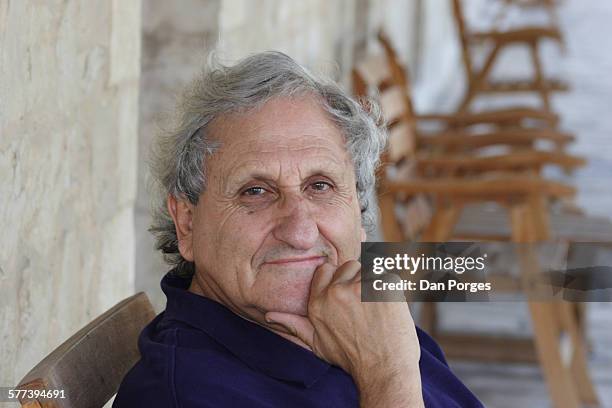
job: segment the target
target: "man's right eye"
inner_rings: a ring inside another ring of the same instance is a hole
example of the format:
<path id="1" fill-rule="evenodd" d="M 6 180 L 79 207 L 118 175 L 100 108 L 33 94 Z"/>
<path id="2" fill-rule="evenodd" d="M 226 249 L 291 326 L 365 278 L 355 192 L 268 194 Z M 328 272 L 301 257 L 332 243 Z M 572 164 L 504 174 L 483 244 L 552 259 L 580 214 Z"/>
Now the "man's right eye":
<path id="1" fill-rule="evenodd" d="M 251 187 L 247 189 L 242 192 L 242 195 L 249 196 L 259 196 L 263 195 L 266 191 L 263 187 L 255 186 L 256 187 Z"/>

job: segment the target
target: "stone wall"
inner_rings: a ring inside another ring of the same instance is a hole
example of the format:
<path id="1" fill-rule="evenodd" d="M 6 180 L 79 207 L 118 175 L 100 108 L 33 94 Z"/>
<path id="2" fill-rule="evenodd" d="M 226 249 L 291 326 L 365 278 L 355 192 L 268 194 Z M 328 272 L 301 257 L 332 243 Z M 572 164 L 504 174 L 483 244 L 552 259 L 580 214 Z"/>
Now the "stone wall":
<path id="1" fill-rule="evenodd" d="M 300 62 L 316 70 L 322 70 L 340 79 L 346 78 L 352 64 L 353 52 L 353 41 L 355 37 L 357 11 L 353 0 L 342 0 L 331 2 L 323 0 L 314 0 L 295 2 L 288 2 L 281 0 L 251 1 L 247 0 L 224 0 L 221 4 L 219 28 L 220 32 L 218 48 L 227 59 L 235 59 L 254 52 L 274 49 L 287 53 Z"/>
<path id="2" fill-rule="evenodd" d="M 15 385 L 33 365 L 80 327 L 121 299 L 134 292 L 134 243 L 133 210 L 136 186 L 139 57 L 140 53 L 140 4 L 139 0 L 123 1 L 50 0 L 42 1 L 0 1 L 0 181 L 0 309 L 0 386 Z"/>

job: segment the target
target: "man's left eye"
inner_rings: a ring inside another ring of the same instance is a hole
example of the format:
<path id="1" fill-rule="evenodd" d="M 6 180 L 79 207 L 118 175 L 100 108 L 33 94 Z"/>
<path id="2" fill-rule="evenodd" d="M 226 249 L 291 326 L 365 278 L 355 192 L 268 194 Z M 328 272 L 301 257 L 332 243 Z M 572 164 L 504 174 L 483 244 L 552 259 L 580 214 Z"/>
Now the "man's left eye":
<path id="1" fill-rule="evenodd" d="M 318 192 L 325 192 L 331 189 L 332 188 L 331 184 L 323 181 L 319 181 L 319 182 L 312 183 L 310 186 L 312 189 Z"/>

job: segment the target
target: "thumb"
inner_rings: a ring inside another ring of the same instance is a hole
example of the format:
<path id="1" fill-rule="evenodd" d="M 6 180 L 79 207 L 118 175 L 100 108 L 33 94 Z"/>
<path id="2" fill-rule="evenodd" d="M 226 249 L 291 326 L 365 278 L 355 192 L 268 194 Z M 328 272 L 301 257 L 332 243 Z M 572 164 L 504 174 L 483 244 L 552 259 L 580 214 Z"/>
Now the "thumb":
<path id="1" fill-rule="evenodd" d="M 275 324 L 281 327 L 285 332 L 298 338 L 312 349 L 313 348 L 314 332 L 314 328 L 309 319 L 305 317 L 296 314 L 280 312 L 269 312 L 265 314 L 265 320 L 269 323 Z"/>

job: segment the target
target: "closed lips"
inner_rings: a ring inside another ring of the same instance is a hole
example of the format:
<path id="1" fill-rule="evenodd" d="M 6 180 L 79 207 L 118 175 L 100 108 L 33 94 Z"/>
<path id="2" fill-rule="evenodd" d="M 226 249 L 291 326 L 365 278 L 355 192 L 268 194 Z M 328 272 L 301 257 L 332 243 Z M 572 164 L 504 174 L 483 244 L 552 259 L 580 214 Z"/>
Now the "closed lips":
<path id="1" fill-rule="evenodd" d="M 287 258 L 270 261 L 265 262 L 271 264 L 281 264 L 294 263 L 311 262 L 324 261 L 326 258 L 326 256 L 310 256 L 312 257 L 291 258 Z"/>

